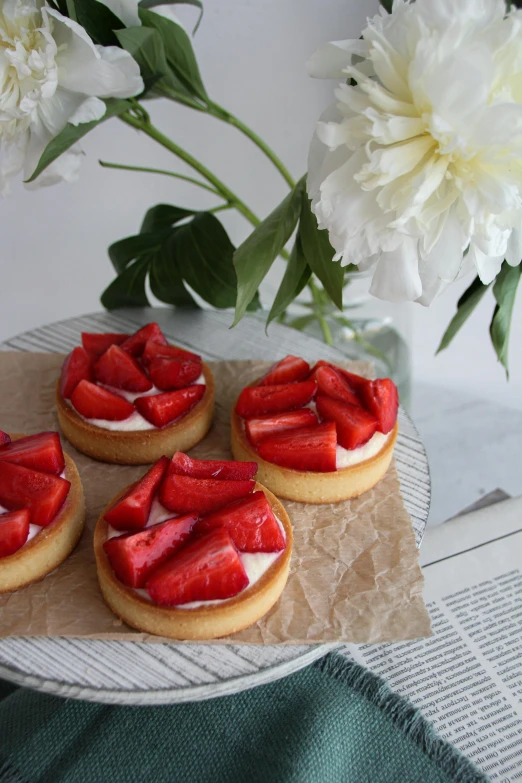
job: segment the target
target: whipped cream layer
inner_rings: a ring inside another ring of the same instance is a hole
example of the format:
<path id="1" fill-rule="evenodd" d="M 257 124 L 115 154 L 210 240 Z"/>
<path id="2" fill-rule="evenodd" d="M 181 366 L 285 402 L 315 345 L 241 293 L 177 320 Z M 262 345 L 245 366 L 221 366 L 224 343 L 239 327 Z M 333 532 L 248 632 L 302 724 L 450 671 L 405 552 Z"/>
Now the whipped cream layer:
<path id="1" fill-rule="evenodd" d="M 391 433 L 385 434 L 377 431 L 367 443 L 355 449 L 346 449 L 339 445 L 336 446 L 336 466 L 337 470 L 358 464 L 373 457 L 380 452 L 388 440 Z"/>
<path id="2" fill-rule="evenodd" d="M 253 553 L 239 552 L 240 559 L 249 580 L 246 590 L 259 581 L 264 574 L 285 550 L 280 552 L 266 553 Z M 179 516 L 168 510 L 155 497 L 145 528 Z M 202 601 L 197 601 L 173 606 L 172 608 L 188 610 L 210 605 L 221 604 L 233 598 Z M 153 602 L 145 589 L 127 588 L 151 603 Z M 108 533 L 107 540 L 116 536 L 125 535 L 123 531 L 117 530 L 108 525 Z M 274 515 L 286 541 L 286 533 L 284 527 L 278 517 Z M 128 531 L 129 533 L 139 531 Z"/>

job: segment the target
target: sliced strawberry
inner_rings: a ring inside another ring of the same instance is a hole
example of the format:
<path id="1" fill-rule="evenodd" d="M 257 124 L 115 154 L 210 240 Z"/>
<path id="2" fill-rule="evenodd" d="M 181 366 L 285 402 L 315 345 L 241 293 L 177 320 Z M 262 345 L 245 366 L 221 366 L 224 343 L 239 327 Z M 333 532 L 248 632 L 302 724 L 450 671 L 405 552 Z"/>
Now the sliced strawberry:
<path id="1" fill-rule="evenodd" d="M 140 368 L 136 360 L 127 352 L 117 345 L 111 345 L 99 359 L 94 366 L 94 373 L 97 381 L 106 385 L 132 392 L 146 392 L 152 388 L 152 384 Z"/>
<path id="2" fill-rule="evenodd" d="M 197 478 L 209 478 L 229 480 L 246 480 L 253 479 L 257 471 L 258 467 L 256 462 L 205 460 L 194 459 L 181 452 L 176 452 L 172 458 L 169 469 L 169 473 Z"/>
<path id="3" fill-rule="evenodd" d="M 71 401 L 75 409 L 83 416 L 88 419 L 101 419 L 115 421 L 123 420 L 129 417 L 134 411 L 134 407 L 131 403 L 119 396 L 95 384 L 82 380 L 76 388 L 71 397 Z"/>
<path id="4" fill-rule="evenodd" d="M 143 588 L 148 577 L 158 566 L 165 562 L 180 549 L 189 537 L 199 516 L 192 514 L 170 519 L 164 522 L 144 529 L 139 532 L 113 537 L 105 542 L 104 548 L 113 570 L 120 581 L 133 588 Z"/>
<path id="5" fill-rule="evenodd" d="M 155 495 L 165 475 L 170 463 L 169 458 L 165 456 L 159 459 L 139 481 L 134 484 L 131 488 L 105 515 L 105 520 L 114 528 L 118 530 L 132 530 L 144 528 L 149 518 L 152 503 Z"/>
<path id="6" fill-rule="evenodd" d="M 350 389 L 355 395 L 359 395 L 360 390 L 366 385 L 367 379 L 359 375 L 357 375 L 337 366 L 323 360 L 319 360 L 314 366 L 310 377 L 317 380 L 317 374 L 320 368 L 328 368 L 335 371 L 348 385 Z M 361 404 L 359 399 L 357 404 Z"/>
<path id="7" fill-rule="evenodd" d="M 360 400 L 352 390 L 347 381 L 341 374 L 341 373 L 332 367 L 322 366 L 315 371 L 315 377 L 318 387 L 318 394 L 322 394 L 347 403 L 355 405 L 361 405 Z"/>
<path id="8" fill-rule="evenodd" d="M 150 363 L 148 367 L 149 376 L 154 385 L 159 389 L 164 390 L 170 390 L 183 388 L 195 382 L 201 374 L 202 370 L 202 363 L 172 358 L 155 358 Z"/>
<path id="9" fill-rule="evenodd" d="M 156 322 L 152 322 L 140 329 L 134 334 L 121 343 L 121 347 L 136 357 L 141 356 L 144 350 L 146 344 L 149 340 L 166 345 L 167 341 L 160 328 Z"/>
<path id="10" fill-rule="evenodd" d="M 283 384 L 302 381 L 309 377 L 310 371 L 310 365 L 304 360 L 296 356 L 289 355 L 274 365 L 266 375 L 258 382 L 257 386 Z"/>
<path id="11" fill-rule="evenodd" d="M 262 458 L 272 463 L 296 470 L 318 472 L 328 472 L 336 470 L 336 447 L 337 443 L 335 423 L 326 422 L 314 426 L 295 429 L 267 438 L 258 445 L 257 450 Z"/>
<path id="12" fill-rule="evenodd" d="M 256 445 L 262 440 L 278 433 L 306 426 L 312 426 L 318 423 L 317 415 L 309 408 L 272 415 L 270 414 L 245 420 L 245 429 L 249 439 L 252 444 Z"/>
<path id="13" fill-rule="evenodd" d="M 187 513 L 196 512 L 201 515 L 208 514 L 238 499 L 246 496 L 253 491 L 255 482 L 250 480 L 201 479 L 172 473 L 168 473 L 161 486 L 159 495 L 161 503 L 168 509 L 180 513 Z"/>
<path id="14" fill-rule="evenodd" d="M 285 537 L 266 497 L 262 491 L 258 491 L 247 497 L 234 502 L 204 518 L 196 525 L 195 532 L 204 532 L 221 526 L 226 528 L 239 551 L 250 552 L 275 552 L 282 551 L 285 547 Z"/>
<path id="15" fill-rule="evenodd" d="M 82 332 L 81 336 L 83 348 L 94 358 L 101 356 L 112 344 L 119 345 L 130 337 L 128 334 L 112 333 L 92 333 Z"/>
<path id="16" fill-rule="evenodd" d="M 203 384 L 195 384 L 180 390 L 144 397 L 140 397 L 135 400 L 136 409 L 146 419 L 157 427 L 162 427 L 187 414 L 203 398 L 206 388 Z"/>
<path id="17" fill-rule="evenodd" d="M 316 391 L 317 385 L 313 380 L 294 383 L 266 386 L 248 387 L 244 388 L 239 397 L 236 407 L 236 411 L 239 416 L 246 418 L 268 413 L 278 413 L 302 407 L 310 402 Z"/>
<path id="18" fill-rule="evenodd" d="M 184 349 L 174 346 L 160 343 L 153 340 L 147 340 L 141 359 L 144 366 L 147 367 L 153 359 L 160 358 L 171 358 L 199 363 L 201 362 L 201 357 Z"/>
<path id="19" fill-rule="evenodd" d="M 63 399 L 69 399 L 81 380 L 93 381 L 92 359 L 83 347 L 76 347 L 66 358 L 62 367 L 60 382 L 60 393 Z"/>
<path id="20" fill-rule="evenodd" d="M 376 431 L 378 423 L 376 418 L 362 407 L 344 403 L 319 394 L 316 401 L 318 414 L 324 419 L 336 423 L 337 429 L 337 440 L 339 445 L 346 449 L 354 449 L 366 443 Z"/>
<path id="21" fill-rule="evenodd" d="M 0 460 L 24 466 L 39 471 L 60 475 L 66 467 L 59 435 L 55 432 L 44 432 L 36 435 L 27 436 L 0 447 Z"/>
<path id="22" fill-rule="evenodd" d="M 218 528 L 191 542 L 164 564 L 156 569 L 146 582 L 146 590 L 153 601 L 158 605 L 173 606 L 198 601 L 225 599 L 236 595 L 248 586 L 249 580 L 236 549 L 227 531 L 223 528 Z"/>
<path id="23" fill-rule="evenodd" d="M 0 504 L 12 511 L 26 508 L 30 511 L 31 523 L 41 526 L 46 526 L 51 523 L 66 499 L 70 486 L 70 482 L 54 475 L 32 470 L 28 468 L 6 462 L 0 462 Z"/>
<path id="24" fill-rule="evenodd" d="M 10 436 L 6 433 L 2 431 L 0 431 L 0 446 L 8 444 L 12 441 L 11 440 Z"/>
<path id="25" fill-rule="evenodd" d="M 397 419 L 399 401 L 397 387 L 391 379 L 385 378 L 367 382 L 361 393 L 363 403 L 367 409 L 377 418 L 378 424 L 377 429 L 381 432 L 385 434 L 389 433 L 394 427 Z"/>
<path id="26" fill-rule="evenodd" d="M 27 508 L 0 515 L 0 558 L 11 555 L 20 549 L 26 542 L 28 537 L 30 524 L 30 513 Z"/>

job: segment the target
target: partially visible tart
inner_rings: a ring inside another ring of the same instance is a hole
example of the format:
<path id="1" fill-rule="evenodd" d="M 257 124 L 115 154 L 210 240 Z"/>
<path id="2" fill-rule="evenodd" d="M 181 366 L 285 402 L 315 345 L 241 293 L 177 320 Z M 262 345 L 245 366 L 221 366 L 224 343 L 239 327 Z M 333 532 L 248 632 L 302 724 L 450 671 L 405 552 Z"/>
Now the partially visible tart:
<path id="1" fill-rule="evenodd" d="M 0 433 L 0 593 L 12 592 L 40 580 L 57 567 L 70 555 L 80 538 L 85 521 L 85 502 L 80 478 L 74 462 L 62 451 L 58 433 L 48 432 L 30 436 Z"/>
<path id="2" fill-rule="evenodd" d="M 121 464 L 145 464 L 154 462 L 162 455 L 190 449 L 206 435 L 212 424 L 215 392 L 212 372 L 199 356 L 184 349 L 168 344 L 158 325 L 152 322 L 132 335 L 82 333 L 82 345 L 74 349 L 65 360 L 57 386 L 56 399 L 59 423 L 65 436 L 78 450 L 100 461 Z"/>
<path id="3" fill-rule="evenodd" d="M 160 459 L 140 481 L 119 493 L 104 510 L 96 525 L 94 543 L 100 587 L 104 598 L 114 613 L 131 626 L 145 632 L 182 640 L 202 640 L 228 636 L 258 621 L 277 601 L 287 581 L 293 541 L 291 524 L 285 509 L 273 494 L 253 480 L 256 464 L 192 459 L 178 452 L 172 460 Z"/>
<path id="4" fill-rule="evenodd" d="M 359 496 L 373 487 L 385 474 L 391 461 L 398 431 L 398 397 L 396 387 L 390 379 L 369 380 L 321 360 L 312 368 L 298 357 L 288 356 L 272 367 L 268 374 L 243 390 L 235 404 L 231 422 L 231 448 L 235 459 L 256 461 L 258 465 L 258 479 L 279 497 L 314 504 L 337 502 Z"/>

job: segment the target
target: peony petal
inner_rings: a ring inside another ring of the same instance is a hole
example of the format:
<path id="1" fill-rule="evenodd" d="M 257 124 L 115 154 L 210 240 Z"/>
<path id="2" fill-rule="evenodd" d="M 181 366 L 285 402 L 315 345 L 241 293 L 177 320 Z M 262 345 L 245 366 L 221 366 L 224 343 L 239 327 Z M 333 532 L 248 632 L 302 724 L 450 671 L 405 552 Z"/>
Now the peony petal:
<path id="1" fill-rule="evenodd" d="M 517 266 L 521 263 L 522 257 L 522 230 L 518 229 L 513 229 L 508 242 L 505 256 L 506 262 L 512 266 Z"/>
<path id="2" fill-rule="evenodd" d="M 367 57 L 369 47 L 367 43 L 360 39 L 356 40 L 336 41 L 328 43 L 316 50 L 309 59 L 306 65 L 308 72 L 312 77 L 325 79 L 342 78 L 346 67 L 351 65 L 353 54 L 362 57 Z"/>
<path id="3" fill-rule="evenodd" d="M 500 271 L 504 259 L 503 256 L 494 257 L 485 255 L 473 242 L 470 246 L 468 254 L 476 269 L 481 282 L 485 285 L 489 285 L 496 277 Z"/>
<path id="4" fill-rule="evenodd" d="M 83 123 L 100 120 L 105 115 L 106 109 L 105 103 L 96 97 L 90 97 L 83 101 L 73 114 L 69 118 L 69 123 L 76 126 Z"/>
<path id="5" fill-rule="evenodd" d="M 422 292 L 422 285 L 418 269 L 418 258 L 417 241 L 406 237 L 401 244 L 395 251 L 382 253 L 374 272 L 370 289 L 370 293 L 378 298 L 394 302 L 400 302 L 413 301 L 419 298 Z"/>

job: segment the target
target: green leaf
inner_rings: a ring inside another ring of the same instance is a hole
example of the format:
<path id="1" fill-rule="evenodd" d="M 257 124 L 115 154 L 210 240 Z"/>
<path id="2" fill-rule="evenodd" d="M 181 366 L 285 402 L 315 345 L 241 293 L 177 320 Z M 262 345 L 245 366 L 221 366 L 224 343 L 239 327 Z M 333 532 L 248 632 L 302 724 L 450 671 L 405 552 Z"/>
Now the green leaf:
<path id="1" fill-rule="evenodd" d="M 98 0 L 80 0 L 76 4 L 76 15 L 78 23 L 83 27 L 91 38 L 97 43 L 104 46 L 118 46 L 118 39 L 113 31 L 124 28 L 124 24 L 108 7 Z"/>
<path id="2" fill-rule="evenodd" d="M 195 214 L 195 210 L 188 210 L 180 207 L 163 204 L 158 204 L 148 210 L 145 216 L 140 229 L 140 233 L 146 233 L 163 229 L 169 228 L 182 220 Z"/>
<path id="3" fill-rule="evenodd" d="M 128 267 L 106 288 L 101 297 L 101 301 L 104 307 L 108 309 L 114 309 L 122 307 L 141 307 L 150 305 L 145 290 L 145 283 L 149 266 L 149 261 L 146 257 L 138 260 Z"/>
<path id="4" fill-rule="evenodd" d="M 168 64 L 162 39 L 156 30 L 142 26 L 137 26 L 116 31 L 116 35 L 122 47 L 129 52 L 139 65 L 144 80 L 148 80 L 149 86 L 151 80 L 160 85 L 164 85 L 171 88 L 181 87 L 173 76 Z"/>
<path id="5" fill-rule="evenodd" d="M 299 216 L 302 189 L 304 185 L 304 180 L 300 180 L 295 187 L 262 223 L 258 225 L 246 240 L 239 246 L 234 255 L 234 262 L 238 283 L 238 294 L 237 299 L 234 326 L 240 321 L 275 259 L 284 247 L 294 230 Z"/>
<path id="6" fill-rule="evenodd" d="M 393 0 L 380 0 L 380 3 L 387 12 L 391 14 L 392 10 Z"/>
<path id="7" fill-rule="evenodd" d="M 121 273 L 126 268 L 130 262 L 147 254 L 157 251 L 161 246 L 166 234 L 158 232 L 154 233 L 144 233 L 128 237 L 113 243 L 108 249 L 108 253 L 112 263 L 117 273 Z"/>
<path id="8" fill-rule="evenodd" d="M 197 32 L 203 16 L 203 6 L 201 0 L 142 0 L 139 3 L 139 8 L 148 9 L 158 6 L 165 5 L 175 5 L 177 4 L 190 5 L 200 8 L 200 13 L 198 19 L 193 31 L 193 35 Z"/>
<path id="9" fill-rule="evenodd" d="M 446 329 L 436 353 L 438 353 L 447 347 L 467 320 L 486 292 L 489 286 L 483 285 L 477 276 L 469 287 L 462 295 L 458 301 L 457 306 L 457 312 Z"/>
<path id="10" fill-rule="evenodd" d="M 132 104 L 128 101 L 121 99 L 108 99 L 104 101 L 107 107 L 105 115 L 99 120 L 83 123 L 76 126 L 68 123 L 64 129 L 48 144 L 43 153 L 34 172 L 26 182 L 32 182 L 53 162 L 63 153 L 76 143 L 91 130 L 101 123 L 115 116 L 122 114 L 130 109 Z"/>
<path id="11" fill-rule="evenodd" d="M 311 203 L 305 191 L 303 191 L 301 201 L 301 214 L 298 235 L 305 258 L 312 271 L 321 282 L 324 289 L 337 307 L 342 311 L 343 307 L 342 297 L 344 282 L 344 270 L 340 263 L 333 261 L 334 251 L 330 243 L 327 230 L 319 230 L 316 218 L 311 209 Z"/>
<path id="12" fill-rule="evenodd" d="M 207 101 L 208 97 L 202 81 L 190 39 L 184 29 L 174 21 L 142 8 L 138 11 L 142 23 L 149 29 L 154 28 L 161 37 L 164 47 L 165 55 L 169 66 L 176 78 L 187 92 L 203 101 Z"/>
<path id="13" fill-rule="evenodd" d="M 149 279 L 152 293 L 161 301 L 174 306 L 183 307 L 198 308 L 197 303 L 185 286 L 175 258 L 170 254 L 165 246 L 154 253 L 151 258 L 150 275 Z"/>
<path id="14" fill-rule="evenodd" d="M 271 321 L 278 317 L 286 310 L 289 305 L 301 292 L 311 276 L 311 270 L 306 261 L 298 238 L 296 238 L 282 281 L 273 303 L 267 319 L 267 328 Z"/>
<path id="15" fill-rule="evenodd" d="M 317 320 L 317 315 L 314 313 L 300 316 L 290 321 L 289 321 L 287 325 L 300 331 L 304 329 L 313 322 Z"/>
<path id="16" fill-rule="evenodd" d="M 225 308 L 234 306 L 237 294 L 237 282 L 233 262 L 234 247 L 219 220 L 212 213 L 200 212 L 192 220 L 173 231 L 167 244 L 169 256 L 173 257 L 185 280 L 192 289 L 207 302 L 217 308 Z"/>
<path id="17" fill-rule="evenodd" d="M 504 367 L 509 379 L 508 361 L 509 338 L 513 311 L 517 289 L 522 272 L 522 265 L 512 267 L 505 260 L 500 271 L 493 285 L 493 293 L 497 303 L 490 326 L 490 336 L 499 360 Z"/>

